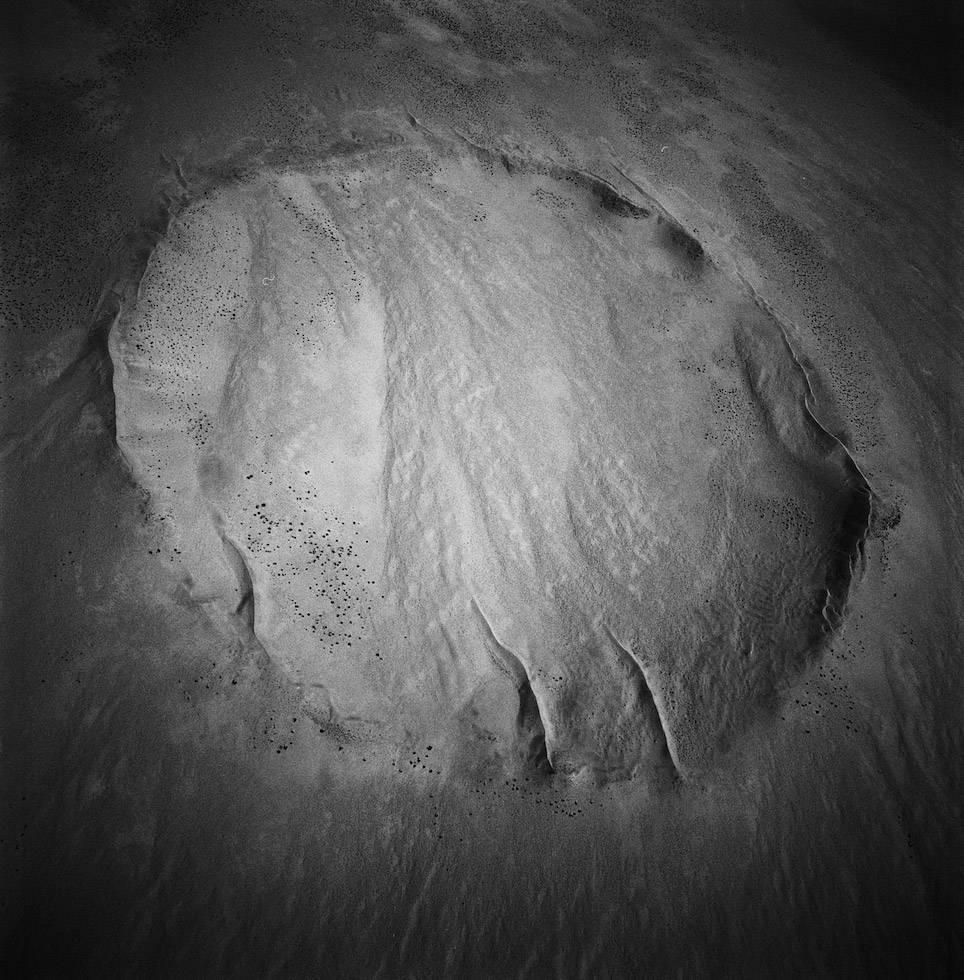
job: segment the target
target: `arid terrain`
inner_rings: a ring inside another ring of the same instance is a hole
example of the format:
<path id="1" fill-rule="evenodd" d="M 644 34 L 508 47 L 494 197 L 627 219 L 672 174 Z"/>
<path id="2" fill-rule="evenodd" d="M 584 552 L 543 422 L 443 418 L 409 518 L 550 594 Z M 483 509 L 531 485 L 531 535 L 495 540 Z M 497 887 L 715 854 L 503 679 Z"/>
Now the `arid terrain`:
<path id="1" fill-rule="evenodd" d="M 3 56 L 2 288 L 0 294 L 0 656 L 3 696 L 0 891 L 4 972 L 11 976 L 546 977 L 953 976 L 963 968 L 964 771 L 963 143 L 938 29 L 923 16 L 891 21 L 855 0 L 848 16 L 816 3 L 414 0 L 46 2 L 14 13 Z M 916 46 L 927 29 L 937 54 L 921 74 L 884 42 L 899 30 Z"/>

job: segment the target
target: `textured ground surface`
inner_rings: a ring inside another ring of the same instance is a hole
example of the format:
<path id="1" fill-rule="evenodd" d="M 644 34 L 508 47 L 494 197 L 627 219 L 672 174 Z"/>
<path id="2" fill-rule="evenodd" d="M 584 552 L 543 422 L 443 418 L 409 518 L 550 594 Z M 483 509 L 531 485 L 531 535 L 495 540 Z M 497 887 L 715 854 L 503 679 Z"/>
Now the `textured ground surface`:
<path id="1" fill-rule="evenodd" d="M 953 972 L 960 907 L 962 542 L 960 145 L 952 131 L 800 13 L 747 5 L 405 3 L 145 5 L 123 18 L 119 7 L 51 4 L 8 58 L 5 113 L 2 453 L 3 831 L 0 858 L 6 960 L 28 974 L 440 976 L 888 975 Z"/>

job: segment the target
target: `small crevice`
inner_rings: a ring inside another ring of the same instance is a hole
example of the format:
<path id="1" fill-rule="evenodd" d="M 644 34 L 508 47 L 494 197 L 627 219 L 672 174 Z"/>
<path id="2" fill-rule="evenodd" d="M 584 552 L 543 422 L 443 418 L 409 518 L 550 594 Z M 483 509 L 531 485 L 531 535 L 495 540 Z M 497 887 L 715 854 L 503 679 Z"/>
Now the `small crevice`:
<path id="1" fill-rule="evenodd" d="M 863 567 L 865 559 L 865 544 L 873 519 L 873 495 L 866 486 L 857 486 L 852 489 L 848 506 L 841 519 L 838 531 L 837 547 L 827 567 L 825 597 L 822 612 L 823 619 L 829 631 L 835 631 L 841 625 L 854 581 Z"/>
<path id="2" fill-rule="evenodd" d="M 525 762 L 528 770 L 541 775 L 552 775 L 554 770 L 549 758 L 545 730 L 538 701 L 527 678 L 519 688 L 519 709 L 517 719 L 517 732 L 521 741 L 525 748 Z"/>
<path id="3" fill-rule="evenodd" d="M 823 437 L 841 453 L 846 476 L 845 485 L 849 493 L 849 500 L 840 521 L 837 532 L 837 546 L 827 568 L 821 615 L 828 631 L 835 631 L 841 625 L 854 582 L 864 567 L 866 541 L 874 523 L 874 511 L 879 499 L 846 443 L 821 422 L 814 409 L 816 400 L 810 373 L 790 341 L 791 327 L 775 309 L 761 297 L 743 275 L 737 272 L 737 278 L 757 307 L 777 325 L 787 352 L 804 383 L 803 408 L 809 421 Z"/>
<path id="4" fill-rule="evenodd" d="M 615 163 L 609 164 L 620 174 L 647 203 L 651 212 L 656 214 L 660 224 L 664 229 L 663 235 L 664 243 L 677 255 L 692 264 L 702 263 L 707 256 L 704 247 L 660 201 L 627 174 Z"/>
<path id="5" fill-rule="evenodd" d="M 472 605 L 485 633 L 492 658 L 498 667 L 511 677 L 517 688 L 519 701 L 516 722 L 517 735 L 523 749 L 526 767 L 531 772 L 541 775 L 552 775 L 555 771 L 550 759 L 543 714 L 526 668 L 522 660 L 497 638 L 488 619 L 473 597 Z"/>
<path id="6" fill-rule="evenodd" d="M 234 611 L 254 635 L 255 632 L 255 596 L 252 578 L 249 567 L 241 550 L 228 535 L 225 531 L 221 520 L 216 519 L 216 528 L 229 564 L 236 576 L 241 597 Z"/>
<path id="7" fill-rule="evenodd" d="M 169 171 L 168 187 L 158 193 L 153 213 L 121 239 L 115 251 L 116 261 L 114 272 L 109 283 L 102 292 L 88 331 L 88 350 L 102 361 L 106 388 L 110 395 L 110 408 L 107 422 L 112 440 L 126 460 L 126 455 L 118 442 L 116 423 L 116 399 L 114 391 L 115 364 L 112 348 L 112 335 L 125 313 L 137 306 L 144 277 L 157 247 L 170 233 L 171 227 L 196 193 L 189 185 L 178 160 L 161 156 Z"/>
<path id="8" fill-rule="evenodd" d="M 679 224 L 659 216 L 658 220 L 661 227 L 663 244 L 678 259 L 694 267 L 699 265 L 703 261 L 705 254 L 702 245 Z"/>
<path id="9" fill-rule="evenodd" d="M 635 219 L 647 218 L 651 217 L 651 211 L 647 208 L 634 203 L 624 196 L 611 184 L 595 175 L 583 171 L 572 170 L 560 176 L 575 176 L 578 182 L 587 188 L 597 200 L 602 209 L 620 217 L 627 217 Z"/>
<path id="10" fill-rule="evenodd" d="M 676 776 L 681 778 L 682 774 L 675 741 L 666 716 L 665 707 L 657 687 L 653 684 L 646 666 L 629 647 L 620 642 L 611 629 L 606 625 L 605 630 L 620 659 L 639 680 L 639 695 L 642 703 L 652 708 L 652 712 L 658 723 L 662 750 L 666 758 L 672 766 Z"/>
<path id="11" fill-rule="evenodd" d="M 734 263 L 726 262 L 722 271 L 731 276 L 757 308 L 777 326 L 787 351 L 804 383 L 803 408 L 809 420 L 843 455 L 850 498 L 838 528 L 836 552 L 827 569 L 821 612 L 825 627 L 832 631 L 838 629 L 841 624 L 853 585 L 864 564 L 866 540 L 874 523 L 874 512 L 881 501 L 844 439 L 821 421 L 816 410 L 817 399 L 808 361 L 800 357 L 790 340 L 795 328 L 762 297 Z M 682 225 L 656 198 L 613 161 L 612 166 L 652 206 L 654 211 L 693 243 L 691 251 L 712 262 L 705 249 L 683 229 Z M 686 240 L 681 237 L 682 247 L 687 248 Z"/>
<path id="12" fill-rule="evenodd" d="M 540 159 L 531 155 L 508 149 L 492 149 L 479 143 L 457 130 L 453 129 L 454 133 L 473 153 L 479 160 L 488 165 L 499 163 L 508 175 L 523 174 L 534 174 L 551 177 L 556 180 L 571 182 L 590 192 L 603 210 L 621 217 L 637 219 L 650 217 L 652 212 L 648 207 L 632 201 L 623 194 L 610 182 L 590 171 L 564 165 L 548 159 Z"/>

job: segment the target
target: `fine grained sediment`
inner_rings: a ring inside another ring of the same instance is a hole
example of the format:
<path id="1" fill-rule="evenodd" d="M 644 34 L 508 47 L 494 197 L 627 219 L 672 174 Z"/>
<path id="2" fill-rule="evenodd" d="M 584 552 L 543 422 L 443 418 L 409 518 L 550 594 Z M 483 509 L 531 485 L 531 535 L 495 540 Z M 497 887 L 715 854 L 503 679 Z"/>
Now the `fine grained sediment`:
<path id="1" fill-rule="evenodd" d="M 449 141 L 414 124 L 408 140 L 424 141 L 437 154 L 436 172 L 397 198 L 380 191 L 374 174 L 392 169 L 392 139 L 365 157 L 365 169 L 333 157 L 317 175 L 266 170 L 239 183 L 207 180 L 195 201 L 179 168 L 180 198 L 132 296 L 112 332 L 119 443 L 171 529 L 172 545 L 196 596 L 237 612 L 297 682 L 327 693 L 335 717 L 364 715 L 376 725 L 447 724 L 436 704 L 464 702 L 493 666 L 481 647 L 495 645 L 519 692 L 518 729 L 534 769 L 621 778 L 669 763 L 677 773 L 700 770 L 770 704 L 841 623 L 869 524 L 872 493 L 847 448 L 817 421 L 809 378 L 779 317 L 726 261 L 722 267 L 662 204 L 615 164 L 635 201 L 594 172 L 504 148 L 489 149 L 458 133 Z M 479 638 L 461 624 L 480 602 L 495 610 Z M 674 627 L 691 603 L 701 610 L 698 638 Z M 709 682 L 718 695 L 696 715 L 691 698 Z M 503 223 L 507 213 L 529 213 L 532 229 Z M 480 280 L 470 285 L 457 270 L 467 256 Z M 431 636 L 444 637 L 445 657 L 433 655 Z M 368 227 L 373 207 L 381 209 L 377 238 Z M 536 259 L 525 269 L 513 256 L 520 249 Z M 399 637 L 423 636 L 415 654 Z M 411 656 L 422 691 L 410 691 Z M 634 650 L 648 649 L 646 670 Z M 673 582 L 689 575 L 688 593 Z"/>

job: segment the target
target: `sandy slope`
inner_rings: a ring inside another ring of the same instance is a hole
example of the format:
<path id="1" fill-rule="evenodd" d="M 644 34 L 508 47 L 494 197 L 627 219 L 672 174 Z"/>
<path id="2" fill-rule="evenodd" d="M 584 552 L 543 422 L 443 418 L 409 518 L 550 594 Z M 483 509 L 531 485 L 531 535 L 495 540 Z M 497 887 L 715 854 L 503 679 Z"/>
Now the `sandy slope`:
<path id="1" fill-rule="evenodd" d="M 795 16 L 717 6 L 400 4 L 380 6 L 243 5 L 232 12 L 144 9 L 130 22 L 89 15 L 100 57 L 70 59 L 72 31 L 50 34 L 16 89 L 6 227 L 17 270 L 4 287 L 4 666 L 9 694 L 3 742 L 6 957 L 24 972 L 375 976 L 900 974 L 952 970 L 960 857 L 961 392 L 959 240 L 954 237 L 955 141 Z"/>
<path id="2" fill-rule="evenodd" d="M 533 694 L 553 770 L 625 775 L 662 763 L 672 745 L 676 767 L 697 769 L 820 651 L 841 617 L 868 528 L 870 493 L 841 447 L 808 416 L 806 382 L 781 327 L 672 220 L 588 174 L 527 158 L 494 169 L 415 133 L 398 139 L 437 160 L 431 175 L 400 187 L 392 151 L 333 166 L 322 178 L 266 174 L 242 186 L 219 189 L 185 208 L 152 258 L 134 306 L 111 333 L 119 445 L 172 533 L 168 544 L 192 594 L 235 611 L 251 598 L 248 619 L 259 642 L 337 721 L 352 714 L 375 728 L 444 726 L 468 710 L 486 733 L 494 723 L 474 703 L 504 672 Z"/>

